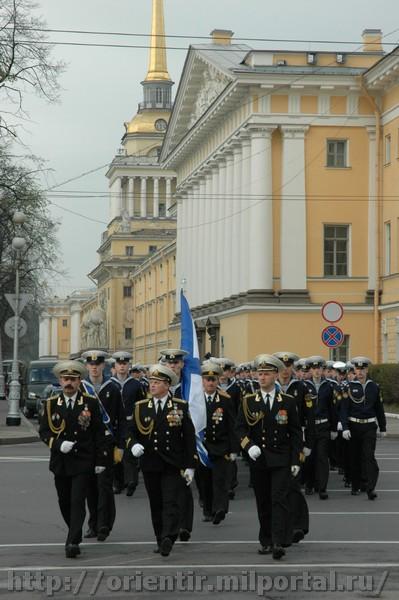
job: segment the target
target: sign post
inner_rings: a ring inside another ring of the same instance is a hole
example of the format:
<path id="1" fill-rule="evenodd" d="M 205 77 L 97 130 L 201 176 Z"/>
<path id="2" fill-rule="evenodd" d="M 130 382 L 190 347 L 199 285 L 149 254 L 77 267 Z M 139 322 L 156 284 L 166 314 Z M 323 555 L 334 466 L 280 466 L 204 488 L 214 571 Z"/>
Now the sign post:
<path id="1" fill-rule="evenodd" d="M 329 301 L 322 306 L 321 312 L 323 319 L 329 323 L 329 326 L 324 328 L 322 331 L 321 336 L 323 344 L 329 348 L 336 348 L 343 344 L 345 335 L 342 330 L 334 324 L 342 319 L 344 312 L 342 304 L 335 301 Z"/>

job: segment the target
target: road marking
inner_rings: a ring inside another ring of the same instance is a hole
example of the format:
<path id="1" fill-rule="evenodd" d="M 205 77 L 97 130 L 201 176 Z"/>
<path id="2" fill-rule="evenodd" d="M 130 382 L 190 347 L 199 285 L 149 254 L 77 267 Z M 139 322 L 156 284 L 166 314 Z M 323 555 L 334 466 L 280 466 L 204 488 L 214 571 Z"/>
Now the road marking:
<path id="1" fill-rule="evenodd" d="M 278 563 L 271 563 L 267 564 L 263 563 L 235 564 L 154 564 L 139 565 L 135 564 L 131 565 L 127 564 L 121 565 L 86 565 L 81 557 L 74 566 L 45 566 L 41 565 L 37 566 L 28 565 L 23 567 L 1 567 L 0 572 L 36 571 L 74 571 L 82 569 L 86 571 L 105 570 L 152 569 L 176 569 L 180 570 L 195 569 L 235 569 L 242 568 L 255 570 L 260 569 L 268 569 L 279 570 L 327 568 L 330 569 L 362 569 L 395 568 L 399 567 L 399 563 L 352 563 L 348 565 L 348 563 Z"/>
<path id="2" fill-rule="evenodd" d="M 389 544 L 399 544 L 399 540 L 324 540 L 303 540 L 300 545 L 307 544 L 373 544 L 378 545 Z M 185 547 L 193 545 L 228 545 L 255 544 L 259 545 L 259 541 L 255 540 L 205 540 L 191 541 L 187 544 L 186 542 L 176 542 L 177 546 Z M 104 547 L 113 545 L 122 546 L 155 546 L 155 541 L 110 541 L 106 542 L 86 542 L 79 545 L 82 547 L 89 548 L 94 546 L 99 547 Z M 15 548 L 25 547 L 29 548 L 34 547 L 62 547 L 66 544 L 55 542 L 50 542 L 46 543 L 32 543 L 0 544 L 0 548 L 10 549 Z"/>
<path id="3" fill-rule="evenodd" d="M 353 515 L 357 516 L 366 515 L 399 515 L 399 512 L 381 512 L 377 511 L 375 512 L 361 511 L 353 512 L 347 511 L 349 512 L 340 512 L 336 511 L 326 512 L 317 511 L 315 512 L 309 512 L 310 515 Z"/>
<path id="4" fill-rule="evenodd" d="M 328 489 L 328 492 L 345 492 L 351 494 L 350 489 L 346 488 L 340 488 L 338 489 Z M 399 492 L 399 489 L 378 489 L 376 490 L 378 493 L 383 492 Z M 363 493 L 366 494 L 366 492 Z"/>

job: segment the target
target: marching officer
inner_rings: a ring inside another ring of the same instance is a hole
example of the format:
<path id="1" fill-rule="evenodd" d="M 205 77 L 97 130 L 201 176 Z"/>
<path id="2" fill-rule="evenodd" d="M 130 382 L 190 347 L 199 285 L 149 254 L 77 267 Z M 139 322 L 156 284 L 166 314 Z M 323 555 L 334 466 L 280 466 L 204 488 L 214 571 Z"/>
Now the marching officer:
<path id="1" fill-rule="evenodd" d="M 308 458 L 305 464 L 305 494 L 309 495 L 313 493 L 314 489 L 317 489 L 321 500 L 328 499 L 327 487 L 329 475 L 329 445 L 330 439 L 335 440 L 337 436 L 337 417 L 334 400 L 334 383 L 321 375 L 325 364 L 324 358 L 320 356 L 311 356 L 306 360 L 306 364 L 310 369 L 311 379 L 306 380 L 307 392 L 307 400 L 312 402 L 314 407 L 315 425 L 315 436 L 313 452 Z"/>
<path id="2" fill-rule="evenodd" d="M 350 441 L 350 448 L 352 460 L 352 495 L 360 494 L 361 476 L 363 472 L 366 480 L 366 490 L 369 500 L 374 500 L 377 496 L 375 489 L 378 480 L 379 468 L 375 456 L 377 424 L 383 437 L 386 435 L 386 420 L 380 388 L 375 382 L 368 378 L 368 371 L 371 361 L 367 357 L 359 356 L 351 359 L 355 372 L 356 380 L 349 382 L 343 390 L 343 394 L 341 415 L 343 430 L 342 436 L 346 441 Z"/>
<path id="3" fill-rule="evenodd" d="M 105 359 L 107 355 L 104 351 L 96 350 L 89 350 L 82 354 L 82 358 L 85 359 L 88 376 L 82 383 L 87 393 L 97 396 L 100 402 L 100 409 L 106 429 L 105 433 L 107 442 L 108 459 L 105 471 L 96 477 L 92 477 L 89 486 L 87 502 L 89 510 L 88 530 L 84 538 L 97 537 L 98 541 L 103 541 L 109 536 L 115 520 L 116 512 L 113 488 L 114 472 L 114 463 L 118 464 L 122 461 L 126 438 L 126 422 L 120 388 L 117 383 L 104 376 Z"/>
<path id="4" fill-rule="evenodd" d="M 261 554 L 271 554 L 276 561 L 286 554 L 283 545 L 286 540 L 286 526 L 289 515 L 288 495 L 291 476 L 297 477 L 300 470 L 300 454 L 302 447 L 302 434 L 294 398 L 280 391 L 276 384 L 278 373 L 284 368 L 284 364 L 275 356 L 263 354 L 256 357 L 255 362 L 259 376 L 260 390 L 244 397 L 237 419 L 237 430 L 242 448 L 249 454 L 252 480 L 260 526 L 259 537 L 261 548 L 257 551 Z"/>
<path id="5" fill-rule="evenodd" d="M 235 413 L 232 400 L 229 395 L 218 387 L 220 373 L 222 368 L 214 362 L 208 361 L 203 364 L 201 369 L 207 413 L 207 423 L 204 438 L 204 445 L 207 450 L 212 467 L 200 464 L 198 474 L 203 502 L 204 521 L 213 522 L 216 526 L 223 520 L 228 512 L 230 481 L 231 483 L 231 463 L 236 460 L 239 449 L 239 445 L 235 430 Z"/>
<path id="6" fill-rule="evenodd" d="M 186 542 L 190 539 L 193 526 L 194 510 L 194 502 L 191 487 L 184 484 L 184 480 L 182 480 L 179 498 L 181 519 L 180 522 L 179 537 L 180 541 Z M 181 349 L 166 349 L 161 352 L 161 363 L 166 364 L 170 369 L 174 371 L 178 379 L 178 383 L 170 388 L 169 392 L 171 397 L 187 400 L 187 398 L 183 398 L 182 376 L 182 372 L 184 365 L 184 358 L 189 353 Z"/>
<path id="7" fill-rule="evenodd" d="M 86 374 L 84 366 L 77 361 L 63 361 L 56 364 L 53 370 L 61 385 L 62 392 L 49 398 L 46 402 L 39 429 L 40 437 L 51 449 L 49 469 L 53 472 L 60 510 L 68 529 L 65 550 L 66 558 L 74 558 L 80 554 L 79 544 L 82 538 L 82 528 L 85 517 L 85 503 L 89 481 L 92 474 L 101 475 L 105 470 L 109 460 L 105 429 L 101 416 L 98 399 L 79 390 L 81 380 Z"/>
<path id="8" fill-rule="evenodd" d="M 351 475 L 351 468 L 350 445 L 346 443 L 342 435 L 343 430 L 341 418 L 342 404 L 344 389 L 347 385 L 347 379 L 348 367 L 346 362 L 338 361 L 333 364 L 335 372 L 336 386 L 334 386 L 334 391 L 336 408 L 338 419 L 337 431 L 338 435 L 336 442 L 336 454 L 338 469 L 339 473 L 344 475 L 344 483 L 345 487 L 350 487 Z"/>
<path id="9" fill-rule="evenodd" d="M 307 389 L 304 382 L 295 378 L 294 364 L 299 360 L 299 356 L 291 352 L 284 351 L 272 354 L 284 363 L 284 368 L 279 372 L 277 382 L 284 393 L 294 397 L 297 407 L 300 424 L 302 428 L 302 432 L 303 446 L 301 456 L 305 462 L 307 457 L 311 454 L 314 444 L 315 434 L 315 422 L 313 402 L 307 394 Z M 301 489 L 301 484 L 300 477 L 292 477 L 290 481 L 290 487 L 288 499 L 290 508 L 290 516 L 287 528 L 287 541 L 299 542 L 309 532 L 309 512 L 307 503 Z"/>
<path id="10" fill-rule="evenodd" d="M 150 386 L 150 397 L 135 404 L 134 417 L 130 426 L 130 436 L 126 445 L 135 458 L 140 458 L 140 464 L 150 504 L 152 522 L 157 544 L 156 552 L 160 552 L 162 556 L 168 556 L 178 535 L 180 519 L 179 510 L 179 495 L 182 476 L 189 486 L 194 478 L 194 470 L 198 462 L 194 426 L 189 415 L 187 402 L 170 396 L 169 391 L 171 386 L 175 386 L 178 382 L 176 374 L 164 364 L 156 364 L 151 367 L 149 380 Z"/>
<path id="11" fill-rule="evenodd" d="M 127 425 L 132 421 L 136 402 L 146 397 L 146 393 L 140 381 L 134 378 L 129 375 L 129 363 L 132 357 L 131 353 L 124 351 L 117 351 L 111 356 L 115 361 L 115 367 L 116 375 L 112 378 L 120 387 Z M 134 494 L 138 484 L 138 463 L 130 453 L 125 452 L 123 456 L 123 474 L 117 470 L 117 475 L 114 486 L 114 493 L 119 494 L 126 484 L 126 495 L 130 497 Z"/>
<path id="12" fill-rule="evenodd" d="M 229 395 L 233 403 L 235 414 L 236 417 L 241 404 L 243 395 L 242 389 L 236 380 L 234 373 L 235 366 L 233 361 L 227 358 L 220 358 L 216 361 L 222 369 L 222 372 L 219 378 L 219 387 Z M 238 472 L 237 461 L 231 461 L 231 477 L 229 493 L 229 499 L 234 499 L 235 495 L 235 490 L 238 486 Z"/>

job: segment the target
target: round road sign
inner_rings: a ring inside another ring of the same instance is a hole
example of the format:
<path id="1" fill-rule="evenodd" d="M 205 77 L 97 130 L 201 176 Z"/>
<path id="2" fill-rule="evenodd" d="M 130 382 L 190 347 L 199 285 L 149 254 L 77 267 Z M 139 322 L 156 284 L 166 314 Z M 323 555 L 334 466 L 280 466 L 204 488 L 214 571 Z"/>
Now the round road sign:
<path id="1" fill-rule="evenodd" d="M 14 336 L 15 325 L 15 321 L 16 317 L 14 316 L 15 317 L 10 317 L 6 322 L 4 328 L 6 333 L 8 337 L 13 338 Z M 19 338 L 24 337 L 27 331 L 27 325 L 25 321 L 25 320 L 20 317 L 19 316 L 18 323 L 18 336 Z"/>
<path id="2" fill-rule="evenodd" d="M 331 325 L 323 329 L 321 336 L 323 344 L 330 348 L 335 348 L 341 345 L 344 341 L 344 334 L 341 329 L 334 325 Z"/>
<path id="3" fill-rule="evenodd" d="M 343 306 L 339 302 L 333 301 L 329 301 L 323 305 L 321 311 L 323 319 L 329 323 L 333 323 L 337 322 L 342 319 L 344 312 Z"/>

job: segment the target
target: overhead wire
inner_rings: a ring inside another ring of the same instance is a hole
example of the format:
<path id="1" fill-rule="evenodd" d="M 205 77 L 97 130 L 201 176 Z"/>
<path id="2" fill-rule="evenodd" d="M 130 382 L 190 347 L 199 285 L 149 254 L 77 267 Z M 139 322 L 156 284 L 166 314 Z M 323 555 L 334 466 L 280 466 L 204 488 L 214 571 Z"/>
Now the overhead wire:
<path id="1" fill-rule="evenodd" d="M 285 89 L 295 83 L 303 79 L 305 75 L 301 74 L 301 75 L 293 79 L 288 83 L 278 85 L 264 94 L 258 96 L 258 101 L 282 89 Z M 104 165 L 81 174 L 75 177 L 69 179 L 55 186 L 53 186 L 45 191 L 50 191 L 56 188 L 81 178 L 87 175 L 98 171 L 107 166 L 111 166 L 109 162 Z M 92 218 L 77 212 L 68 210 L 64 207 L 60 206 L 53 202 L 50 203 L 61 209 L 86 219 L 105 224 L 107 223 Z M 232 218 L 238 214 L 256 206 L 256 203 L 238 212 L 221 218 L 221 220 Z M 306 169 L 306 167 L 317 159 L 324 150 L 324 146 L 317 155 L 315 155 L 312 160 L 305 164 L 304 168 L 301 172 Z M 249 106 L 253 104 L 253 100 L 251 97 L 247 102 L 241 103 L 241 107 Z M 187 227 L 191 229 L 195 227 L 205 226 L 211 223 L 216 223 L 213 219 L 210 223 L 197 224 L 196 226 Z M 280 187 L 280 190 L 297 177 L 301 173 L 298 173 L 290 180 Z M 319 70 L 323 70 L 327 65 L 311 70 L 313 75 Z M 252 152 L 248 157 L 242 158 L 240 162 L 244 160 L 250 160 L 255 155 Z M 399 28 L 385 35 L 388 36 L 396 32 Z M 234 110 L 237 110 L 237 106 L 226 113 L 228 114 Z M 346 116 L 345 120 L 346 122 L 353 113 Z M 121 160 L 128 158 L 128 156 L 120 156 Z M 263 202 L 265 198 L 264 194 L 259 202 Z M 316 116 L 309 124 L 310 124 L 319 117 Z M 278 192 L 274 192 L 273 195 L 278 196 Z M 340 126 L 340 130 L 344 128 L 344 125 Z M 246 193 L 244 196 L 249 197 Z"/>

